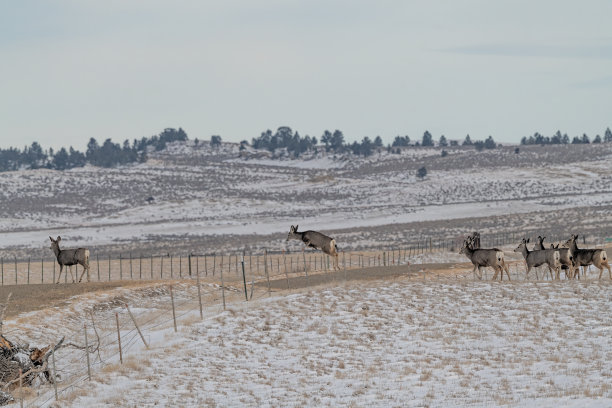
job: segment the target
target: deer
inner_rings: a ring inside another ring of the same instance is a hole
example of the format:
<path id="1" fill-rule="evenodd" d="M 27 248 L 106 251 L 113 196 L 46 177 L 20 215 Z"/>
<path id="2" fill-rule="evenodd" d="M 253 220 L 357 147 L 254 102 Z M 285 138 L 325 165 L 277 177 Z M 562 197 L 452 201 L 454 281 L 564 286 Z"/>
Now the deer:
<path id="1" fill-rule="evenodd" d="M 522 254 L 527 264 L 526 277 L 527 278 L 532 268 L 540 266 L 546 263 L 551 269 L 555 271 L 557 278 L 559 278 L 561 264 L 559 251 L 554 249 L 528 251 L 527 244 L 531 240 L 523 238 L 521 244 L 513 251 Z"/>
<path id="2" fill-rule="evenodd" d="M 538 243 L 534 246 L 534 250 L 555 250 L 559 251 L 561 267 L 561 269 L 565 269 L 566 277 L 571 278 L 575 278 L 574 265 L 574 261 L 571 249 L 569 248 L 559 247 L 559 244 L 556 245 L 550 244 L 550 248 L 545 248 L 543 242 L 546 237 L 539 236 L 537 237 Z M 549 273 L 550 273 L 552 277 L 552 269 L 548 266 Z M 559 279 L 559 277 L 556 278 Z"/>
<path id="3" fill-rule="evenodd" d="M 466 255 L 470 260 L 474 266 L 473 273 L 476 274 L 476 270 L 478 270 L 478 275 L 479 279 L 482 279 L 481 267 L 492 267 L 495 272 L 492 280 L 496 280 L 498 273 L 501 272 L 500 281 L 503 281 L 503 272 L 505 271 L 510 282 L 510 277 L 508 268 L 504 260 L 504 252 L 496 248 L 487 249 L 479 248 L 474 248 L 474 242 L 473 237 L 469 237 L 464 242 L 462 247 L 459 252 Z"/>
<path id="4" fill-rule="evenodd" d="M 85 248 L 69 249 L 60 250 L 59 244 L 61 240 L 60 235 L 55 240 L 51 237 L 49 237 L 51 241 L 50 249 L 54 252 L 58 263 L 60 267 L 58 281 L 55 283 L 59 284 L 62 272 L 64 266 L 67 266 L 70 272 L 73 284 L 75 282 L 75 278 L 73 275 L 70 266 L 79 264 L 82 265 L 84 269 L 78 281 L 80 283 L 86 271 L 87 273 L 87 278 L 89 282 L 89 260 L 90 254 L 89 250 Z"/>
<path id="5" fill-rule="evenodd" d="M 572 235 L 570 239 L 566 241 L 564 245 L 568 247 L 573 253 L 576 266 L 579 273 L 579 267 L 581 266 L 585 267 L 592 264 L 600 270 L 599 279 L 601 279 L 604 266 L 608 269 L 610 279 L 612 279 L 612 272 L 609 263 L 609 259 L 605 250 L 603 249 L 582 249 L 578 248 L 576 242 L 578 235 Z"/>
<path id="6" fill-rule="evenodd" d="M 334 269 L 339 269 L 338 262 L 338 248 L 334 239 L 319 232 L 309 230 L 301 232 L 298 232 L 298 225 L 291 225 L 290 230 L 287 237 L 287 241 L 292 240 L 290 239 L 300 240 L 305 243 L 307 248 L 308 247 L 319 249 L 326 254 L 333 257 L 334 261 Z"/>

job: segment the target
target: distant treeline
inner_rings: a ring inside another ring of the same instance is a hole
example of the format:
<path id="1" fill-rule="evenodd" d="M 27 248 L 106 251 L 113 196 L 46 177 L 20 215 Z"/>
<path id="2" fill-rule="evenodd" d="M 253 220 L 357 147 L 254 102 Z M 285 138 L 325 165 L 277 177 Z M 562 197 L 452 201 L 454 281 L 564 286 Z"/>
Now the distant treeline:
<path id="1" fill-rule="evenodd" d="M 159 134 L 149 138 L 145 137 L 131 141 L 125 140 L 122 145 L 113 142 L 108 138 L 100 145 L 95 138 L 90 138 L 85 153 L 81 152 L 71 147 L 67 150 L 63 147 L 57 151 L 51 148 L 44 150 L 39 143 L 33 142 L 31 146 L 27 146 L 22 150 L 16 148 L 0 149 L 0 171 L 8 171 L 22 169 L 30 169 L 45 168 L 61 170 L 84 166 L 86 164 L 102 167 L 113 167 L 118 165 L 145 161 L 148 149 L 163 150 L 169 142 L 187 140 L 187 135 L 183 129 L 168 128 Z"/>
<path id="2" fill-rule="evenodd" d="M 164 149 L 169 142 L 189 140 L 186 132 L 181 128 L 167 128 L 162 132 L 149 138 L 143 137 L 132 141 L 126 140 L 122 144 L 114 143 L 108 138 L 101 144 L 94 138 L 89 139 L 86 152 L 81 152 L 71 147 L 55 151 L 51 148 L 44 150 L 36 141 L 22 150 L 16 148 L 0 149 L 0 171 L 43 168 L 62 170 L 83 166 L 87 164 L 102 167 L 113 167 L 119 165 L 146 161 L 148 150 L 160 151 Z M 325 130 L 318 141 L 317 137 L 303 136 L 288 127 L 284 126 L 278 128 L 276 132 L 269 130 L 262 132 L 259 137 L 253 138 L 251 146 L 256 149 L 264 149 L 274 153 L 279 149 L 285 149 L 291 156 L 298 157 L 305 153 L 322 147 L 328 152 L 339 154 L 349 152 L 355 155 L 369 156 L 384 149 L 391 153 L 401 153 L 402 148 L 422 146 L 426 147 L 441 146 L 472 146 L 478 150 L 498 148 L 498 145 L 491 136 L 484 140 L 472 140 L 469 133 L 463 141 L 449 140 L 442 134 L 436 143 L 430 131 L 425 131 L 420 140 L 411 140 L 409 136 L 396 136 L 391 144 L 384 146 L 381 136 L 376 136 L 373 140 L 366 135 L 360 142 L 345 143 L 343 132 L 339 130 L 331 131 Z M 585 134 L 581 137 L 576 136 L 570 141 L 569 136 L 558 131 L 552 136 L 544 136 L 537 132 L 532 136 L 522 138 L 521 145 L 574 144 L 612 142 L 612 131 L 607 127 L 603 139 L 599 134 L 592 140 Z M 222 141 L 220 136 L 212 135 L 210 142 L 211 146 L 218 147 Z M 244 139 L 240 144 L 240 150 L 245 150 L 249 143 Z M 195 138 L 196 145 L 200 142 Z"/>
<path id="3" fill-rule="evenodd" d="M 544 136 L 537 132 L 533 135 L 528 137 L 524 137 L 520 140 L 522 145 L 537 145 L 560 144 L 570 144 L 570 137 L 566 134 L 562 134 L 558 130 L 553 136 Z M 586 134 L 583 134 L 582 137 L 576 136 L 571 140 L 571 144 L 583 144 L 608 142 L 612 142 L 612 131 L 608 127 L 604 133 L 603 141 L 601 135 L 596 135 L 592 142 Z"/>

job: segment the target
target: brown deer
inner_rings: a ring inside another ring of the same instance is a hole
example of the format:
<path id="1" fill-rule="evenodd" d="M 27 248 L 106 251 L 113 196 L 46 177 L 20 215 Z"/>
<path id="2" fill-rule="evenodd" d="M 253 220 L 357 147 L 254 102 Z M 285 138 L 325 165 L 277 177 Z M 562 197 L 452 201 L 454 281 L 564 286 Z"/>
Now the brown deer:
<path id="1" fill-rule="evenodd" d="M 298 225 L 295 226 L 291 225 L 287 240 L 293 239 L 300 240 L 305 243 L 307 247 L 319 249 L 323 252 L 333 257 L 334 268 L 339 270 L 338 261 L 338 255 L 336 243 L 334 239 L 318 232 L 310 230 L 301 232 L 298 232 Z"/>
<path id="2" fill-rule="evenodd" d="M 60 236 L 55 240 L 50 236 L 51 244 L 50 249 L 53 251 L 57 259 L 60 268 L 58 280 L 56 283 L 60 282 L 62 271 L 64 266 L 67 266 L 70 272 L 73 283 L 75 282 L 75 278 L 72 273 L 70 266 L 80 264 L 85 268 L 84 269 L 78 281 L 80 283 L 86 271 L 88 283 L 90 278 L 89 271 L 89 260 L 90 254 L 89 250 L 85 248 L 69 249 L 65 249 L 63 250 L 58 247 L 61 240 Z"/>

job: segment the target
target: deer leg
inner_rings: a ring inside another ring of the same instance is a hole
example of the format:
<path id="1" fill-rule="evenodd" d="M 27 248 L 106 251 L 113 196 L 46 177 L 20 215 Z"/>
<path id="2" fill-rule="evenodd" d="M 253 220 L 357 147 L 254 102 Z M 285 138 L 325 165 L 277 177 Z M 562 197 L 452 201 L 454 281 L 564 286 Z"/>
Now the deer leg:
<path id="1" fill-rule="evenodd" d="M 495 267 L 493 268 L 495 273 L 494 274 L 493 278 L 492 279 L 494 282 L 497 278 L 497 276 L 499 272 L 498 267 Z M 503 276 L 502 274 L 502 278 L 501 278 L 503 281 Z M 503 274 L 503 271 L 502 273 Z"/>
<path id="2" fill-rule="evenodd" d="M 68 269 L 70 273 L 72 281 L 72 283 L 75 283 L 75 279 L 71 269 L 72 266 L 70 266 L 72 265 L 68 266 Z"/>
<path id="3" fill-rule="evenodd" d="M 56 283 L 57 284 L 59 284 L 61 279 L 61 275 L 63 270 L 63 266 L 61 263 L 59 266 L 59 272 L 58 279 Z"/>
<path id="4" fill-rule="evenodd" d="M 88 283 L 89 281 L 89 269 L 88 265 L 83 265 L 84 269 L 78 281 L 80 284 L 85 273 L 86 272 L 87 272 L 88 278 Z"/>

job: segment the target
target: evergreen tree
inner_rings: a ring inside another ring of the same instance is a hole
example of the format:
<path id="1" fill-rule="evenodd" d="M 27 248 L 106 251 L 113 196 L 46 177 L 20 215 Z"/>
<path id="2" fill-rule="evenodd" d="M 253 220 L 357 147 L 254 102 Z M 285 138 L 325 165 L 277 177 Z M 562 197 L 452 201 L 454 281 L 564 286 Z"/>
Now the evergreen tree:
<path id="1" fill-rule="evenodd" d="M 594 138 L 592 143 L 601 143 L 602 141 L 601 137 L 600 135 L 596 135 L 596 137 Z"/>
<path id="2" fill-rule="evenodd" d="M 612 142 L 612 132 L 608 126 L 604 134 L 604 142 L 609 143 L 607 142 Z"/>
<path id="3" fill-rule="evenodd" d="M 422 142 L 422 146 L 434 146 L 433 138 L 429 131 L 425 131 L 423 135 Z"/>
<path id="4" fill-rule="evenodd" d="M 441 135 L 439 141 L 439 146 L 445 147 L 449 145 L 448 144 L 446 137 L 443 135 Z"/>
<path id="5" fill-rule="evenodd" d="M 465 139 L 462 144 L 462 145 L 467 146 L 472 145 L 473 143 L 471 139 L 469 134 L 467 134 Z"/>

